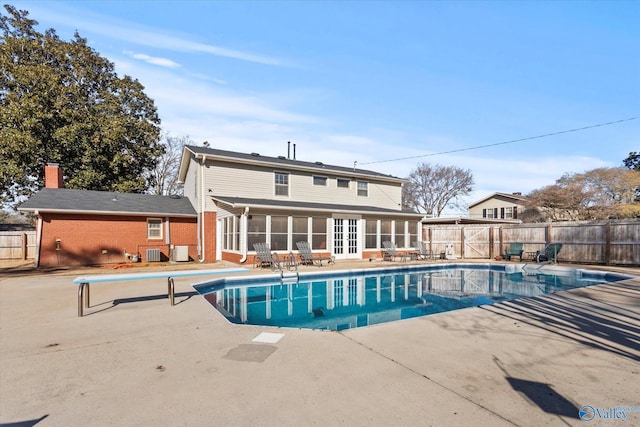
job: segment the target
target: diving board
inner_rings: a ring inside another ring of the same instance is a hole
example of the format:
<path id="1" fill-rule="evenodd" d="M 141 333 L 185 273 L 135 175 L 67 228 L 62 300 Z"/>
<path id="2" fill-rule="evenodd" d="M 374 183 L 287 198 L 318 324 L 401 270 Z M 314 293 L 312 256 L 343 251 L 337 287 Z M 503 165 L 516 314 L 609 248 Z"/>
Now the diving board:
<path id="1" fill-rule="evenodd" d="M 214 275 L 247 272 L 248 268 L 227 268 L 225 269 L 193 270 L 172 271 L 119 274 L 110 274 L 87 276 L 80 276 L 74 279 L 72 283 L 79 285 L 78 290 L 78 317 L 83 317 L 84 307 L 89 308 L 90 290 L 90 283 L 99 283 L 163 278 L 167 279 L 168 293 L 168 297 L 172 306 L 175 304 L 174 278 L 180 277 Z"/>

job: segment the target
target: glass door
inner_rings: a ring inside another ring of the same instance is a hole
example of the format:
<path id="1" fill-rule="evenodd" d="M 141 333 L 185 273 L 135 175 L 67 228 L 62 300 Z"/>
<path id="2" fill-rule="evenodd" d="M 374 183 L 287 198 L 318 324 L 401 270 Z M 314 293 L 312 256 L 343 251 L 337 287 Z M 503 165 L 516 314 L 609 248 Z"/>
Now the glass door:
<path id="1" fill-rule="evenodd" d="M 361 257 L 358 244 L 359 228 L 359 219 L 355 218 L 333 218 L 333 255 L 338 259 L 357 259 Z"/>

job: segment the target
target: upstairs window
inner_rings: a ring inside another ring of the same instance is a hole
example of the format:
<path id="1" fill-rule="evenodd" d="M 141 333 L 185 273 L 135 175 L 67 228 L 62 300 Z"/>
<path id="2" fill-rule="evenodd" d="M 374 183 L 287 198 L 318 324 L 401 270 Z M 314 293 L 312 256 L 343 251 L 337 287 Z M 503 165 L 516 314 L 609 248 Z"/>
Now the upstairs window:
<path id="1" fill-rule="evenodd" d="M 162 239 L 162 219 L 147 219 L 147 225 L 148 239 Z"/>
<path id="2" fill-rule="evenodd" d="M 322 186 L 326 186 L 327 184 L 327 177 L 317 176 L 313 176 L 313 185 Z"/>
<path id="3" fill-rule="evenodd" d="M 289 196 L 289 174 L 281 172 L 275 172 L 274 178 L 275 188 L 275 196 Z"/>
<path id="4" fill-rule="evenodd" d="M 350 180 L 348 179 L 344 179 L 338 178 L 337 181 L 337 187 L 340 188 L 349 188 L 350 184 Z"/>
<path id="5" fill-rule="evenodd" d="M 368 197 L 368 182 L 358 181 L 357 184 L 357 195 L 361 197 Z"/>

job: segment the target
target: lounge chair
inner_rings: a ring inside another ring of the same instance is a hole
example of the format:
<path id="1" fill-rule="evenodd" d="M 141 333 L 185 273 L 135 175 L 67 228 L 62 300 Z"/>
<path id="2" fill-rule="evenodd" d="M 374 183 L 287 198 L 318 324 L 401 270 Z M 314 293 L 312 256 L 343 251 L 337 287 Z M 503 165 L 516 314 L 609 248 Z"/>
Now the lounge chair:
<path id="1" fill-rule="evenodd" d="M 557 262 L 557 255 L 560 251 L 562 247 L 562 243 L 549 243 L 541 250 L 536 253 L 535 259 L 537 263 L 544 262 L 550 262 L 552 261 Z"/>
<path id="2" fill-rule="evenodd" d="M 256 266 L 261 268 L 265 267 L 269 267 L 274 271 L 275 263 L 274 257 L 271 251 L 269 245 L 266 243 L 257 243 L 253 245 L 256 253 Z"/>
<path id="3" fill-rule="evenodd" d="M 415 252 L 413 252 L 419 261 L 420 260 L 428 260 L 433 258 L 431 252 L 427 250 L 424 244 L 424 242 L 420 241 L 415 241 L 412 246 L 415 250 Z"/>
<path id="4" fill-rule="evenodd" d="M 394 243 L 390 241 L 384 241 L 382 250 L 383 252 L 383 261 L 386 260 L 394 261 L 395 257 L 400 257 L 402 262 L 406 260 L 407 252 L 399 252 L 396 247 Z"/>
<path id="5" fill-rule="evenodd" d="M 504 259 L 507 261 L 511 261 L 511 257 L 518 257 L 522 262 L 523 251 L 524 253 L 523 244 L 524 243 L 518 242 L 511 242 L 505 249 Z"/>
<path id="6" fill-rule="evenodd" d="M 309 242 L 305 241 L 300 241 L 296 243 L 298 249 L 301 260 L 301 264 L 306 265 L 315 265 L 322 266 L 322 261 L 327 261 L 330 265 L 331 263 L 335 264 L 335 260 L 333 256 L 327 256 L 319 254 L 313 254 Z"/>

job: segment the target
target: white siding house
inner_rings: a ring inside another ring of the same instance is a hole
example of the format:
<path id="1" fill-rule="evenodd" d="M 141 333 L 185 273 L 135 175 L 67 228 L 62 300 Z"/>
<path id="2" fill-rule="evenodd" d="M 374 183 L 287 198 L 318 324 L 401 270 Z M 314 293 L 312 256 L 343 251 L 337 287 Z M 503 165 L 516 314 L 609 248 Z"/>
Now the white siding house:
<path id="1" fill-rule="evenodd" d="M 469 205 L 469 217 L 473 219 L 498 220 L 518 220 L 518 214 L 523 212 L 526 200 L 520 193 L 509 194 L 507 193 L 494 193 L 489 196 L 475 202 Z"/>
<path id="2" fill-rule="evenodd" d="M 409 248 L 413 241 L 420 240 L 420 226 L 421 214 L 400 209 L 403 179 L 367 170 L 329 165 L 318 162 L 306 162 L 283 157 L 272 157 L 213 149 L 205 147 L 188 146 L 184 148 L 179 177 L 185 187 L 184 194 L 192 203 L 199 215 L 199 245 L 202 255 L 207 261 L 221 259 L 243 263 L 254 256 L 253 244 L 267 242 L 273 250 L 283 254 L 297 253 L 297 241 L 308 241 L 315 252 L 327 253 L 337 258 L 363 258 L 380 253 L 382 241 L 391 240 L 400 248 Z"/>

